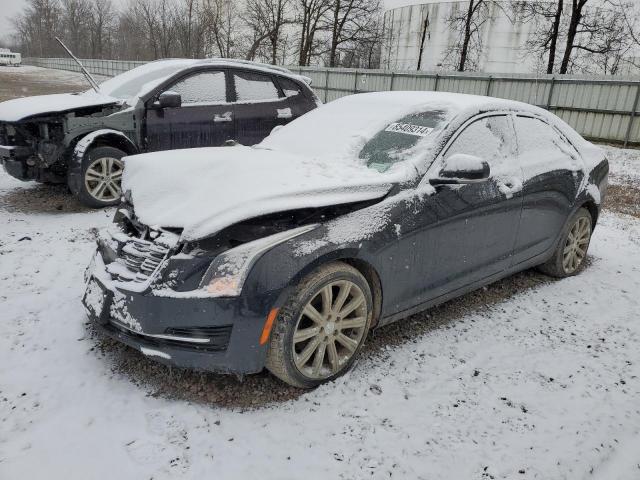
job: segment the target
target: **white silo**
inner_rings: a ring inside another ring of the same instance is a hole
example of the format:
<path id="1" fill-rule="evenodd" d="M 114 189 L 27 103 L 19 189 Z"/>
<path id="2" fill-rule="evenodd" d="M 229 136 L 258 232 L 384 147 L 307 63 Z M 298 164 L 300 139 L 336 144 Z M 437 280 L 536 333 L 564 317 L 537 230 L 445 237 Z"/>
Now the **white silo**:
<path id="1" fill-rule="evenodd" d="M 459 39 L 459 30 L 451 27 L 447 21 L 454 15 L 464 17 L 469 6 L 468 0 L 416 0 L 415 3 L 386 10 L 384 17 L 385 37 L 381 61 L 383 68 L 403 70 L 456 70 L 456 64 L 460 55 L 452 54 L 447 57 L 447 53 L 455 47 Z M 512 9 L 515 2 L 505 0 L 496 2 L 487 2 L 488 14 L 479 29 L 481 49 L 470 48 L 471 57 L 466 69 L 492 73 L 527 73 L 545 70 L 546 60 L 529 52 L 526 47 L 527 40 L 531 39 L 535 33 L 535 21 L 523 21 L 522 16 Z M 588 8 L 608 8 L 603 0 L 596 0 L 589 3 Z M 559 66 L 564 45 L 561 37 L 558 45 L 557 62 Z M 542 3 L 557 3 L 557 0 L 532 0 Z M 571 2 L 565 1 L 565 13 L 569 12 Z M 634 3 L 640 16 L 640 1 Z M 388 4 L 397 0 L 387 0 Z M 633 51 L 637 52 L 638 48 L 634 46 Z"/>

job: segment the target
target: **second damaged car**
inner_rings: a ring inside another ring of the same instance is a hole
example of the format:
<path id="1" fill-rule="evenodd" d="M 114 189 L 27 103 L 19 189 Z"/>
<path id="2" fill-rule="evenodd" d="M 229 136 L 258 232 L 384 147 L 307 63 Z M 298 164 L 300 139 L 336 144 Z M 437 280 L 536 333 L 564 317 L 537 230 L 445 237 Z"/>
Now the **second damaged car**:
<path id="1" fill-rule="evenodd" d="M 94 89 L 81 93 L 48 95 L 15 99 L 0 103 L 0 161 L 9 174 L 21 180 L 34 180 L 46 183 L 66 183 L 83 204 L 94 208 L 120 203 L 123 157 L 141 152 L 222 145 L 228 142 L 253 145 L 265 138 L 274 127 L 287 123 L 317 106 L 319 102 L 307 83 L 308 79 L 294 74 L 283 68 L 242 61 L 221 59 L 195 60 L 177 59 L 150 62 L 105 81 L 99 86 L 87 72 L 87 77 Z"/>
<path id="2" fill-rule="evenodd" d="M 125 201 L 117 212 L 115 229 L 102 235 L 86 277 L 85 309 L 105 333 L 165 364 L 222 372 L 249 373 L 268 368 L 275 376 L 297 387 L 312 387 L 345 373 L 358 357 L 370 329 L 410 315 L 521 270 L 536 266 L 556 277 L 575 275 L 582 267 L 606 189 L 608 164 L 601 152 L 552 114 L 529 105 L 484 97 L 422 92 L 392 92 L 355 95 L 334 101 L 277 130 L 257 146 L 173 151 L 129 157 L 124 179 Z"/>

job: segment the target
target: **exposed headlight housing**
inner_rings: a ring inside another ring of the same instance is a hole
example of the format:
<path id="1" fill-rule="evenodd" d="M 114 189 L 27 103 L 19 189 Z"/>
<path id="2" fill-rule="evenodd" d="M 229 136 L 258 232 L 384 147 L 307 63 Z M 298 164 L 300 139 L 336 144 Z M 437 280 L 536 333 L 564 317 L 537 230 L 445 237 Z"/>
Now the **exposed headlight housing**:
<path id="1" fill-rule="evenodd" d="M 247 243 L 226 251 L 215 258 L 203 276 L 200 288 L 206 291 L 209 296 L 216 297 L 232 297 L 239 296 L 250 269 L 265 252 L 277 245 L 307 232 L 317 227 L 317 223 L 278 233 Z"/>

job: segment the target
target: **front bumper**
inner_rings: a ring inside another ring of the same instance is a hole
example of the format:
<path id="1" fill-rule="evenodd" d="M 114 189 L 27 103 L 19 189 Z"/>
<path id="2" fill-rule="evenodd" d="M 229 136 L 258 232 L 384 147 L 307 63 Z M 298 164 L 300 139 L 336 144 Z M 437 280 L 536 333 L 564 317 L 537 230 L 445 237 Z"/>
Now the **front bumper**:
<path id="1" fill-rule="evenodd" d="M 6 172 L 10 175 L 21 180 L 28 180 L 32 179 L 31 169 L 27 165 L 26 160 L 34 154 L 31 148 L 27 147 L 8 146 L 0 145 L 0 160 Z"/>
<path id="2" fill-rule="evenodd" d="M 187 368 L 217 372 L 242 374 L 260 372 L 264 367 L 268 344 L 260 345 L 259 340 L 269 311 L 277 300 L 278 293 L 227 298 L 170 296 L 171 293 L 160 294 L 150 289 L 143 292 L 132 292 L 115 288 L 105 277 L 99 253 L 95 267 L 88 274 L 87 290 L 83 298 L 85 310 L 98 329 L 113 338 L 164 364 Z"/>

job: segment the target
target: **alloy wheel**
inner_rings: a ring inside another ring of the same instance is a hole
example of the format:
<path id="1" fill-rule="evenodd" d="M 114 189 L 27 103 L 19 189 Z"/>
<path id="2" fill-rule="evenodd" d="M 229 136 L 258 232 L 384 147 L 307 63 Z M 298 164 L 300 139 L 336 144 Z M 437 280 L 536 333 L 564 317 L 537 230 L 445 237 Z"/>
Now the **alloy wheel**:
<path id="1" fill-rule="evenodd" d="M 89 165 L 85 172 L 84 179 L 87 192 L 98 201 L 105 202 L 110 202 L 119 199 L 121 195 L 121 183 L 123 170 L 124 166 L 122 161 L 118 159 L 110 157 L 103 157 L 95 160 Z"/>
<path id="2" fill-rule="evenodd" d="M 364 293 L 355 283 L 347 280 L 341 280 L 330 283 L 321 288 L 303 308 L 294 331 L 292 342 L 295 367 L 305 376 L 312 379 L 324 379 L 336 374 L 346 365 L 356 352 L 365 335 L 369 313 Z"/>
<path id="3" fill-rule="evenodd" d="M 580 216 L 570 229 L 563 252 L 563 267 L 566 273 L 570 274 L 576 271 L 580 266 L 584 260 L 590 240 L 591 230 L 591 223 L 588 218 Z"/>

